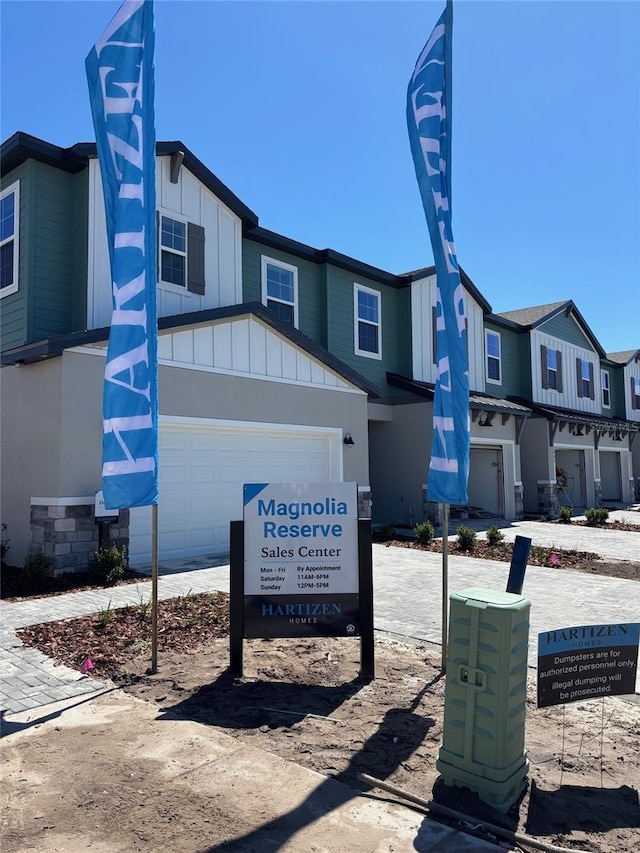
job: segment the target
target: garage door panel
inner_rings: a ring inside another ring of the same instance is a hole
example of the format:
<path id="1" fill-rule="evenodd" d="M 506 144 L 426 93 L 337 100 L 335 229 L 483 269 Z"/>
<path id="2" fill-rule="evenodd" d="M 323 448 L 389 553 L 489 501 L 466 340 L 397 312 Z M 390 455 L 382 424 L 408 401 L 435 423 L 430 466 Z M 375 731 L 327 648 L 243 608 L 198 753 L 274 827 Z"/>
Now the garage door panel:
<path id="1" fill-rule="evenodd" d="M 338 480 L 341 445 L 336 433 L 310 432 L 256 426 L 224 427 L 209 424 L 160 424 L 159 529 L 159 559 L 171 559 L 208 554 L 229 553 L 229 521 L 242 518 L 242 487 L 245 482 L 317 482 Z M 130 558 L 133 564 L 149 562 L 151 549 L 151 507 L 133 508 L 130 513 Z"/>

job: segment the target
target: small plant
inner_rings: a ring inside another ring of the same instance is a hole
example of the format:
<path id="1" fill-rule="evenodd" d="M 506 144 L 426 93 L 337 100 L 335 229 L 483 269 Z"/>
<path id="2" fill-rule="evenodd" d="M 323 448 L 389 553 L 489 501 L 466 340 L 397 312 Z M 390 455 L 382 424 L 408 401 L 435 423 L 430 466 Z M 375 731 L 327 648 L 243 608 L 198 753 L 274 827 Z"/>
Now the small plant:
<path id="1" fill-rule="evenodd" d="M 414 527 L 414 532 L 418 543 L 424 546 L 428 546 L 433 542 L 435 535 L 435 526 L 431 521 L 425 520 Z"/>
<path id="2" fill-rule="evenodd" d="M 489 545 L 493 547 L 501 543 L 504 539 L 504 535 L 495 524 L 487 528 L 486 534 L 486 538 Z"/>
<path id="3" fill-rule="evenodd" d="M 146 621 L 151 605 L 151 601 L 149 600 L 145 601 L 143 596 L 141 592 L 138 605 L 136 607 L 140 616 L 141 621 Z"/>
<path id="4" fill-rule="evenodd" d="M 609 509 L 602 507 L 595 508 L 590 508 L 585 511 L 585 516 L 588 526 L 597 526 L 606 524 L 609 516 Z"/>
<path id="5" fill-rule="evenodd" d="M 21 576 L 21 586 L 24 592 L 29 593 L 37 592 L 43 589 L 47 580 L 51 577 L 52 571 L 51 561 L 41 552 L 27 554 L 23 564 Z"/>
<path id="6" fill-rule="evenodd" d="M 384 540 L 393 540 L 397 538 L 397 527 L 392 524 L 388 524 L 383 526 L 379 529 L 379 533 Z"/>
<path id="7" fill-rule="evenodd" d="M 0 557 L 2 564 L 4 564 L 6 556 L 10 548 L 9 541 L 11 541 L 7 538 L 2 538 L 0 541 Z M 6 532 L 7 528 L 6 523 L 2 523 L 1 526 L 2 533 Z"/>
<path id="8" fill-rule="evenodd" d="M 98 618 L 101 626 L 105 628 L 109 625 L 113 618 L 113 611 L 111 608 L 111 601 L 110 599 L 106 607 L 107 608 L 101 608 L 98 612 Z"/>
<path id="9" fill-rule="evenodd" d="M 95 552 L 93 566 L 93 571 L 96 577 L 106 586 L 113 585 L 122 578 L 128 566 L 128 555 L 126 545 L 119 546 L 115 544 L 101 548 Z"/>
<path id="10" fill-rule="evenodd" d="M 571 523 L 572 511 L 572 507 L 564 505 L 559 507 L 558 514 L 559 522 L 568 524 Z"/>
<path id="11" fill-rule="evenodd" d="M 475 547 L 476 531 L 472 528 L 466 525 L 461 525 L 457 528 L 458 546 L 461 551 L 473 551 Z"/>

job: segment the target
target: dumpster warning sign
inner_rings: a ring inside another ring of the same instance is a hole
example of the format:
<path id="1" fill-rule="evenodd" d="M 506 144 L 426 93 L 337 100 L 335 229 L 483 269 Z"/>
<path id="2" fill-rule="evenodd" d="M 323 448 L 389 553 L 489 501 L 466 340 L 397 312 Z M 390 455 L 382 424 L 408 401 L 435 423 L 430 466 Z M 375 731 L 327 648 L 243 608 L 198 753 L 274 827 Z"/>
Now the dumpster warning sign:
<path id="1" fill-rule="evenodd" d="M 640 624 L 626 623 L 562 628 L 538 634 L 538 707 L 542 707 L 604 696 L 630 694 L 635 692 Z"/>

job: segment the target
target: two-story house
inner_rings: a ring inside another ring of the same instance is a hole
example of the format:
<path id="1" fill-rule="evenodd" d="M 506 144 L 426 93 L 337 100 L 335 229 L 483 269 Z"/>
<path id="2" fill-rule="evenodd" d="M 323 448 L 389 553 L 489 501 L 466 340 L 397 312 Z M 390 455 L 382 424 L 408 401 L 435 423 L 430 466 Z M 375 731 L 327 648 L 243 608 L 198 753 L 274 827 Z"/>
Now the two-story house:
<path id="1" fill-rule="evenodd" d="M 431 444 L 435 377 L 435 274 L 432 267 L 398 276 L 328 249 L 316 249 L 260 227 L 257 216 L 179 141 L 157 143 L 160 487 L 159 544 L 161 559 L 227 551 L 229 520 L 241 517 L 243 482 L 355 481 L 359 484 L 362 514 L 372 513 L 374 522 L 412 525 L 439 512 L 424 498 Z M 15 560 L 40 547 L 63 569 L 83 566 L 97 544 L 93 500 L 100 485 L 102 384 L 111 310 L 111 286 L 100 172 L 93 143 L 64 149 L 18 132 L 2 145 L 2 281 L 0 292 L 2 347 L 2 516 Z M 468 339 L 471 445 L 468 506 L 454 514 L 513 519 L 526 513 L 554 514 L 558 504 L 556 467 L 583 470 L 579 505 L 592 505 L 613 492 L 613 453 L 620 464 L 620 498 L 629 500 L 634 418 L 625 419 L 625 408 L 633 410 L 632 378 L 639 376 L 637 358 L 623 363 L 605 354 L 571 302 L 497 316 L 466 273 L 462 272 Z M 132 564 L 149 560 L 151 543 L 150 507 L 122 512 L 113 536 L 129 544 Z M 596 387 L 609 374 L 609 410 Z M 575 476 L 563 495 L 576 499 Z"/>
<path id="2" fill-rule="evenodd" d="M 247 284 L 251 302 L 243 298 L 243 236 L 258 227 L 258 218 L 181 143 L 157 144 L 160 483 L 159 550 L 163 558 L 227 551 L 230 519 L 241 518 L 243 482 L 355 481 L 360 485 L 363 506 L 369 501 L 367 400 L 381 393 L 372 382 L 300 330 L 321 323 L 312 304 L 293 305 L 290 297 L 303 285 L 303 274 L 294 282 L 277 258 L 278 248 L 265 249 L 256 280 Z M 95 547 L 94 496 L 100 485 L 102 383 L 111 307 L 111 288 L 100 174 L 94 144 L 63 149 L 24 134 L 14 134 L 2 147 L 2 283 L 0 294 L 2 336 L 2 513 L 14 560 L 22 560 L 29 549 L 42 548 L 59 569 L 83 565 Z M 114 536 L 129 543 L 131 562 L 148 560 L 150 552 L 150 507 L 123 512 Z"/>
<path id="3" fill-rule="evenodd" d="M 635 498 L 631 449 L 637 431 L 620 385 L 617 366 L 606 354 L 573 302 L 570 300 L 492 315 L 486 318 L 487 348 L 498 346 L 505 366 L 501 388 L 506 397 L 531 407 L 532 415 L 523 434 L 522 470 L 525 513 L 556 516 L 560 505 L 569 505 L 578 511 L 607 501 L 629 503 Z M 627 402 L 630 395 L 631 371 L 628 380 Z"/>

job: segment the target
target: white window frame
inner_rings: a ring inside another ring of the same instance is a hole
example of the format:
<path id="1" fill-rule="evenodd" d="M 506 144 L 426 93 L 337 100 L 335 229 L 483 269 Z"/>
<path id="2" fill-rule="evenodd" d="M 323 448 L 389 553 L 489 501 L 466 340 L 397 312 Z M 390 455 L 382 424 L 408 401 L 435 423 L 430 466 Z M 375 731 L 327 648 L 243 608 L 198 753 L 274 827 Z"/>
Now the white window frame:
<path id="1" fill-rule="evenodd" d="M 164 289 L 184 295 L 192 295 L 188 288 L 188 220 L 182 216 L 175 214 L 175 212 L 159 209 L 158 233 L 157 237 L 158 247 L 158 283 Z M 174 248 L 162 245 L 162 217 L 182 223 L 185 227 L 185 251 L 182 252 Z M 184 285 L 179 285 L 162 279 L 162 250 L 184 258 Z"/>
<path id="2" fill-rule="evenodd" d="M 608 370 L 601 369 L 601 403 L 603 408 L 611 408 L 611 396 L 610 375 Z M 604 401 L 606 396 L 606 402 Z"/>
<path id="3" fill-rule="evenodd" d="M 354 285 L 354 351 L 356 355 L 377 360 L 382 360 L 382 295 L 380 291 L 355 282 Z M 361 292 L 374 296 L 377 300 L 378 306 L 378 319 L 377 323 L 364 319 L 360 319 L 358 313 L 358 294 Z M 377 352 L 364 351 L 359 348 L 359 326 L 360 322 L 376 327 L 378 332 L 377 338 L 378 346 Z"/>
<path id="4" fill-rule="evenodd" d="M 292 325 L 297 329 L 299 325 L 298 296 L 298 268 L 295 266 L 277 259 L 263 255 L 261 257 L 261 300 L 264 305 L 268 307 L 268 301 L 272 301 L 285 305 L 289 305 L 293 307 L 294 320 Z M 294 296 L 293 302 L 269 296 L 268 292 L 267 269 L 269 265 L 274 266 L 292 273 Z"/>
<path id="5" fill-rule="evenodd" d="M 14 193 L 14 231 L 12 236 L 6 238 L 0 242 L 0 246 L 4 246 L 13 240 L 13 282 L 0 290 L 0 298 L 4 298 L 17 292 L 19 288 L 19 230 L 20 208 L 20 182 L 18 181 L 3 189 L 0 193 L 0 200 Z"/>
<path id="6" fill-rule="evenodd" d="M 500 333 L 490 330 L 485 330 L 485 370 L 486 382 L 491 384 L 502 385 L 502 364 L 501 341 L 501 337 Z M 494 336 L 498 341 L 498 356 L 490 355 L 489 352 L 488 342 L 489 336 Z M 490 358 L 495 361 L 497 360 L 499 377 L 498 379 L 490 378 L 489 373 L 489 360 Z"/>

